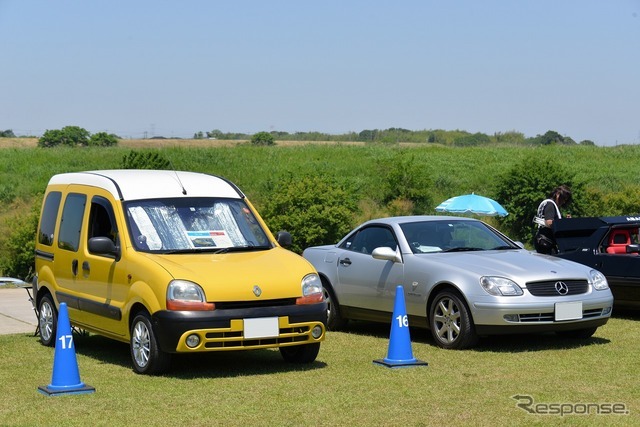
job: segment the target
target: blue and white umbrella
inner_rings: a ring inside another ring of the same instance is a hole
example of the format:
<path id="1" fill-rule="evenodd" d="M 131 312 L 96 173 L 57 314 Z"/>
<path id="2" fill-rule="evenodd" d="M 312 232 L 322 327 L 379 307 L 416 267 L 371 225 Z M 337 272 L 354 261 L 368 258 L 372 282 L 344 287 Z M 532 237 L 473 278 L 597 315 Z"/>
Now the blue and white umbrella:
<path id="1" fill-rule="evenodd" d="M 473 194 L 469 194 L 453 197 L 443 202 L 435 208 L 436 211 L 441 212 L 445 212 L 465 214 L 468 213 L 486 216 L 507 216 L 508 212 L 496 201 L 487 197 Z"/>

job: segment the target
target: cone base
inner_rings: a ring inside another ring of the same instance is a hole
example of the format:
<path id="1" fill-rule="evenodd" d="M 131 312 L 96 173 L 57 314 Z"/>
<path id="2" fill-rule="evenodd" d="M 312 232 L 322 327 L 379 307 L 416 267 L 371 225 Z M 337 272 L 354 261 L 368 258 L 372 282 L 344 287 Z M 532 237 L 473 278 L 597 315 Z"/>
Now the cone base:
<path id="1" fill-rule="evenodd" d="M 79 384 L 81 385 L 71 387 L 45 386 L 39 386 L 38 391 L 43 394 L 50 396 L 62 395 L 67 394 L 81 394 L 94 393 L 96 388 L 85 384 Z"/>
<path id="2" fill-rule="evenodd" d="M 382 365 L 391 368 L 415 367 L 418 366 L 428 366 L 428 363 L 417 359 L 403 360 L 379 359 L 373 361 L 374 364 Z"/>

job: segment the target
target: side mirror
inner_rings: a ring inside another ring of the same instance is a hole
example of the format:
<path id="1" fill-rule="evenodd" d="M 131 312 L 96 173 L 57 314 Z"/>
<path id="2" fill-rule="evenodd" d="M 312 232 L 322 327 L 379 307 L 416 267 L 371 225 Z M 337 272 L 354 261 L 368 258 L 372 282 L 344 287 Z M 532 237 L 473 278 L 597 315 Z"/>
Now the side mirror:
<path id="1" fill-rule="evenodd" d="M 399 252 L 389 247 L 379 247 L 374 249 L 371 255 L 375 259 L 385 260 L 395 262 L 401 262 L 402 260 L 401 255 L 400 257 Z"/>
<path id="2" fill-rule="evenodd" d="M 631 244 L 626 246 L 626 253 L 636 253 L 636 254 L 640 253 L 640 244 Z"/>
<path id="3" fill-rule="evenodd" d="M 89 252 L 100 255 L 114 256 L 118 261 L 120 258 L 120 253 L 119 249 L 110 238 L 106 237 L 95 237 L 89 239 L 88 244 L 88 248 Z"/>
<path id="4" fill-rule="evenodd" d="M 285 248 L 290 247 L 292 243 L 292 239 L 291 235 L 288 231 L 280 230 L 276 235 L 276 240 L 280 246 L 285 247 Z"/>

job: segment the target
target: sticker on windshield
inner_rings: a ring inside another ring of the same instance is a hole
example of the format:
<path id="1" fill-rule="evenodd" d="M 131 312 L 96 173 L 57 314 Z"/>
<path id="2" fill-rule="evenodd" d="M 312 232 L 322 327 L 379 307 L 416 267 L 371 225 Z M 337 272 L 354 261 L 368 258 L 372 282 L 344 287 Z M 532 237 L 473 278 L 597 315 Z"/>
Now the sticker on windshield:
<path id="1" fill-rule="evenodd" d="M 229 247 L 234 246 L 224 230 L 209 230 L 207 231 L 187 231 L 187 234 L 193 246 L 197 248 L 202 247 Z"/>

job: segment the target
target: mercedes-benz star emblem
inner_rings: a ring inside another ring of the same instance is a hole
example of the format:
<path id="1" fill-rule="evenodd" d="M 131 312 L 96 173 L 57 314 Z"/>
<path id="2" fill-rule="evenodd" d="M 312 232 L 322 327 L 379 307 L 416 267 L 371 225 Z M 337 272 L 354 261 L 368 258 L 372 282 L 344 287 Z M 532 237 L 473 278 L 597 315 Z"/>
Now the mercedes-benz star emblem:
<path id="1" fill-rule="evenodd" d="M 261 289 L 258 285 L 254 285 L 253 290 L 253 292 L 256 297 L 260 297 L 261 293 L 262 293 Z"/>
<path id="2" fill-rule="evenodd" d="M 565 282 L 559 281 L 555 283 L 555 288 L 559 295 L 566 295 L 569 291 L 568 287 Z"/>

